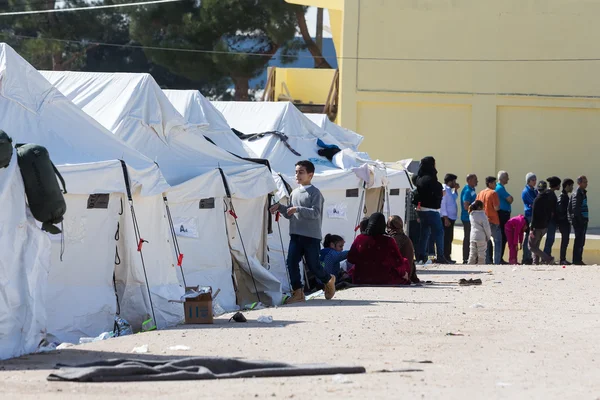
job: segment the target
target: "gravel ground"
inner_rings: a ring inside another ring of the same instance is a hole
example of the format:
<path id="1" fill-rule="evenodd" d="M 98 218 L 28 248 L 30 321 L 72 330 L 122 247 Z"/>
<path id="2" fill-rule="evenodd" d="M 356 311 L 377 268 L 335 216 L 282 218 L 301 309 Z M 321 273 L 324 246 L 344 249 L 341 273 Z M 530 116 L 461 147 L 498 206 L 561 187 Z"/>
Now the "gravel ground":
<path id="1" fill-rule="evenodd" d="M 0 385 L 3 398 L 130 398 L 139 396 L 159 398 L 190 398 L 197 397 L 227 399 L 264 398 L 433 398 L 490 398 L 600 399 L 600 345 L 597 340 L 600 329 L 600 281 L 597 266 L 576 267 L 548 266 L 453 266 L 431 266 L 419 276 L 435 283 L 420 287 L 351 289 L 339 292 L 334 300 L 314 299 L 305 304 L 247 312 L 248 323 L 228 322 L 228 316 L 221 317 L 211 326 L 185 326 L 82 345 L 51 353 L 31 355 L 0 363 Z M 195 355 L 210 355 L 302 363 L 322 363 L 365 366 L 367 373 L 361 375 L 175 382 L 90 384 L 49 382 L 45 380 L 55 363 L 79 363 L 118 357 L 165 359 Z M 460 287 L 457 283 L 460 278 L 481 278 L 482 286 Z M 131 354 L 133 347 L 149 345 L 149 354 Z M 275 321 L 269 324 L 255 322 L 260 315 L 271 315 Z M 415 369 L 422 371 L 380 373 L 384 370 Z M 190 346 L 188 351 L 168 350 L 175 345 Z"/>

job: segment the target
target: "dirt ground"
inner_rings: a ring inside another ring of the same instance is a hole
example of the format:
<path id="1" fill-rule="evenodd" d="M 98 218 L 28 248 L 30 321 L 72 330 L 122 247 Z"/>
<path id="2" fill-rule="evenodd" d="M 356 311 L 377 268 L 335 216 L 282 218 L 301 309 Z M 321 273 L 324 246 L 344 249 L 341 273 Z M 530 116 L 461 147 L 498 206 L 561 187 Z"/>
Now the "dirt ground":
<path id="1" fill-rule="evenodd" d="M 420 278 L 436 282 L 422 287 L 352 289 L 339 292 L 333 301 L 315 299 L 301 305 L 247 312 L 248 323 L 235 323 L 222 316 L 211 326 L 181 327 L 82 345 L 52 353 L 32 355 L 0 363 L 0 390 L 3 398 L 132 398 L 140 396 L 158 398 L 212 398 L 225 399 L 270 398 L 302 399 L 319 398 L 481 398 L 600 399 L 600 280 L 597 266 L 575 267 L 523 267 L 503 266 L 483 267 L 455 265 L 441 267 L 433 266 L 421 272 Z M 148 383 L 89 384 L 48 382 L 46 378 L 56 363 L 79 363 L 118 357 L 164 359 L 211 355 L 301 363 L 322 363 L 365 366 L 367 374 L 347 375 L 342 379 L 327 376 L 315 377 Z M 462 287 L 457 285 L 459 278 L 483 279 L 482 286 Z M 145 355 L 131 354 L 133 347 L 149 344 L 149 353 Z M 274 320 L 270 325 L 256 322 L 260 315 L 271 315 Z M 189 345 L 190 351 L 171 351 L 169 346 Z M 384 370 L 415 369 L 422 371 L 380 373 Z M 465 336 L 449 336 L 450 331 Z"/>

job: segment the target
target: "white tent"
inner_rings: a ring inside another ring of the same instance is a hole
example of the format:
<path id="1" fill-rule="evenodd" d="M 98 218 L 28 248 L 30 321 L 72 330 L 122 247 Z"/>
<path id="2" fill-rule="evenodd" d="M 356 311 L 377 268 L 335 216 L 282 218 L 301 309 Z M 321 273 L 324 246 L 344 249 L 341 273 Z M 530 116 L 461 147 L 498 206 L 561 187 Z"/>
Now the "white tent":
<path id="1" fill-rule="evenodd" d="M 15 357 L 35 351 L 40 342 L 45 337 L 46 323 L 45 295 L 50 264 L 50 241 L 37 226 L 27 207 L 23 183 L 17 163 L 16 152 L 14 152 L 9 167 L 0 169 L 0 202 L 4 210 L 0 215 L 0 360 Z"/>
<path id="2" fill-rule="evenodd" d="M 405 169 L 396 162 L 392 168 L 390 163 L 384 163 L 385 168 L 388 181 L 388 189 L 385 194 L 386 205 L 383 210 L 386 214 L 390 215 L 394 214 L 402 216 L 407 227 L 406 212 L 406 189 L 411 187 L 406 175 Z M 348 129 L 344 128 L 329 120 L 328 116 L 324 114 L 310 114 L 304 114 L 313 122 L 339 141 L 344 147 L 353 150 L 363 158 L 370 159 L 366 153 L 359 152 L 358 148 L 364 139 L 362 135 Z"/>
<path id="3" fill-rule="evenodd" d="M 226 151 L 205 139 L 207 124 L 190 124 L 176 110 L 151 76 L 147 74 L 119 74 L 63 72 L 43 72 L 44 76 L 77 105 L 129 145 L 157 162 L 172 188 L 168 193 L 175 231 L 184 257 L 183 265 L 188 286 L 211 285 L 214 291 L 221 289 L 218 301 L 226 309 L 233 309 L 237 303 L 245 304 L 258 298 L 266 303 L 280 303 L 280 282 L 267 271 L 266 238 L 266 196 L 276 188 L 270 172 L 264 165 L 248 161 Z M 232 279 L 232 264 L 235 271 L 235 283 Z M 237 300 L 233 283 L 237 284 Z"/>
<path id="4" fill-rule="evenodd" d="M 82 336 L 93 336 L 112 329 L 116 305 L 113 278 L 114 273 L 121 306 L 121 315 L 139 328 L 145 314 L 152 314 L 146 283 L 146 275 L 151 293 L 158 328 L 173 325 L 183 318 L 182 306 L 167 302 L 182 295 L 173 264 L 174 255 L 165 220 L 161 193 L 169 187 L 157 167 L 152 161 L 125 145 L 67 99 L 5 43 L 0 46 L 0 128 L 13 137 L 15 143 L 36 143 L 46 147 L 66 182 L 68 192 L 65 196 L 67 207 L 64 224 L 64 253 L 61 260 L 61 236 L 52 237 L 52 260 L 47 292 L 48 332 L 62 341 L 76 341 Z M 131 197 L 135 206 L 138 224 L 134 227 L 123 171 L 128 171 Z M 150 241 L 138 252 L 137 234 Z M 144 256 L 145 274 L 140 256 Z"/>
<path id="5" fill-rule="evenodd" d="M 254 155 L 245 147 L 243 143 L 233 132 L 222 114 L 197 90 L 162 90 L 169 100 L 180 114 L 190 123 L 196 125 L 201 128 L 205 136 L 212 140 L 216 145 L 239 156 L 246 157 L 253 157 Z"/>
<path id="6" fill-rule="evenodd" d="M 322 192 L 325 198 L 323 228 L 323 235 L 330 233 L 341 234 L 346 240 L 346 248 L 349 248 L 355 235 L 355 228 L 365 214 L 381 209 L 383 189 L 389 183 L 385 167 L 373 161 L 361 158 L 321 128 L 313 123 L 292 104 L 285 102 L 212 102 L 225 117 L 231 126 L 245 134 L 257 134 L 267 132 L 278 132 L 287 135 L 285 142 L 278 134 L 267 134 L 260 138 L 245 140 L 247 146 L 259 157 L 268 159 L 274 171 L 278 176 L 278 197 L 282 199 L 288 196 L 283 181 L 295 188 L 294 174 L 295 164 L 298 160 L 307 159 L 315 163 L 316 171 L 313 182 Z M 288 236 L 286 223 L 279 223 L 269 241 L 271 268 L 283 282 L 287 282 L 283 252 L 287 251 Z M 344 150 L 336 154 L 331 162 L 318 154 L 318 138 L 325 144 L 335 145 Z M 407 182 L 400 184 L 404 187 L 409 187 Z M 282 231 L 280 236 L 278 230 L 280 226 Z"/>
<path id="7" fill-rule="evenodd" d="M 358 151 L 358 148 L 364 139 L 364 137 L 352 131 L 342 127 L 333 122 L 331 122 L 326 114 L 315 114 L 307 113 L 306 116 L 314 123 L 323 129 L 334 137 L 346 148 Z"/>

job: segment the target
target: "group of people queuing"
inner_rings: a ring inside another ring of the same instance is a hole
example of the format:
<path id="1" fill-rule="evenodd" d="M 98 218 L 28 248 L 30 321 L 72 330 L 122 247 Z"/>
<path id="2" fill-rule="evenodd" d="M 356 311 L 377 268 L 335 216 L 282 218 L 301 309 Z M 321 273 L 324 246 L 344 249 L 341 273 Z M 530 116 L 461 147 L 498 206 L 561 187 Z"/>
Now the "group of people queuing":
<path id="1" fill-rule="evenodd" d="M 587 198 L 588 179 L 582 175 L 575 180 L 568 178 L 562 180 L 555 176 L 539 181 L 534 173 L 528 173 L 525 178 L 525 186 L 521 193 L 525 213 L 512 217 L 512 206 L 514 198 L 507 189 L 510 177 L 507 171 L 499 171 L 497 177 L 489 176 L 485 178 L 485 188 L 477 194 L 478 176 L 470 173 L 466 178 L 466 185 L 460 192 L 456 174 L 445 174 L 443 185 L 438 179 L 435 158 L 426 157 L 421 160 L 418 172 L 412 179 L 416 187 L 410 194 L 409 235 L 415 244 L 417 263 L 427 263 L 430 257 L 434 257 L 434 245 L 437 252 L 435 262 L 442 264 L 452 264 L 456 262 L 451 257 L 454 227 L 459 215 L 464 229 L 462 256 L 464 264 L 518 264 L 518 251 L 523 249 L 522 264 L 555 263 L 552 251 L 557 230 L 561 233 L 560 264 L 571 265 L 567 258 L 567 250 L 572 229 L 575 234 L 572 257 L 572 264 L 584 266 L 583 253 L 589 218 Z M 509 249 L 508 262 L 503 258 L 507 244 Z M 540 243 L 545 236 L 546 240 L 543 250 Z"/>
<path id="2" fill-rule="evenodd" d="M 340 281 L 360 285 L 406 285 L 419 282 L 416 272 L 413 243 L 404 232 L 404 222 L 400 216 L 391 216 L 387 221 L 384 215 L 378 212 L 362 220 L 359 227 L 360 233 L 355 239 L 349 251 L 344 251 L 345 241 L 340 235 L 326 234 L 321 249 L 321 234 L 324 198 L 320 191 L 312 184 L 315 168 L 313 163 L 307 160 L 296 162 L 295 173 L 296 181 L 299 186 L 291 192 L 287 205 L 276 203 L 268 210 L 273 214 L 279 213 L 290 221 L 289 229 L 290 235 L 287 263 L 292 293 L 286 300 L 286 304 L 305 301 L 299 262 L 303 261 L 306 268 L 312 274 L 323 289 L 326 299 L 334 298 L 336 286 Z M 347 269 L 343 269 L 340 264 L 346 260 Z"/>

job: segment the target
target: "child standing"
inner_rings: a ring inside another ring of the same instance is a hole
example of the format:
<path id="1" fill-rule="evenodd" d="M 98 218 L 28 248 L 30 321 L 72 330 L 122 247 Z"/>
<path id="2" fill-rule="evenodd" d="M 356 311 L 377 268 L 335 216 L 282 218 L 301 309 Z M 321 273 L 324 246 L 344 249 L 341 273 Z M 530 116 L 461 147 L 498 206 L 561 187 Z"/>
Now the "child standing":
<path id="1" fill-rule="evenodd" d="M 469 217 L 471 226 L 470 239 L 470 251 L 468 263 L 471 264 L 484 264 L 486 259 L 486 252 L 489 241 L 492 235 L 490 224 L 487 216 L 484 211 L 484 205 L 482 201 L 477 200 L 469 206 Z"/>
<path id="2" fill-rule="evenodd" d="M 324 285 L 325 298 L 329 300 L 334 297 L 336 277 L 327 273 L 319 261 L 320 244 L 321 239 L 322 212 L 324 201 L 321 191 L 311 184 L 315 170 L 314 163 L 304 160 L 296 163 L 295 171 L 296 181 L 300 186 L 292 191 L 288 207 L 278 203 L 270 207 L 270 212 L 274 214 L 280 212 L 285 218 L 290 220 L 290 241 L 287 262 L 293 293 L 286 301 L 287 304 L 305 301 L 302 285 L 299 262 L 305 257 L 306 265 L 309 269 Z"/>
<path id="3" fill-rule="evenodd" d="M 528 225 L 527 221 L 524 215 L 519 215 L 512 218 L 506 223 L 505 228 L 505 232 L 509 249 L 509 264 L 518 264 L 517 259 L 518 252 L 522 247 L 524 235 L 527 229 Z"/>

